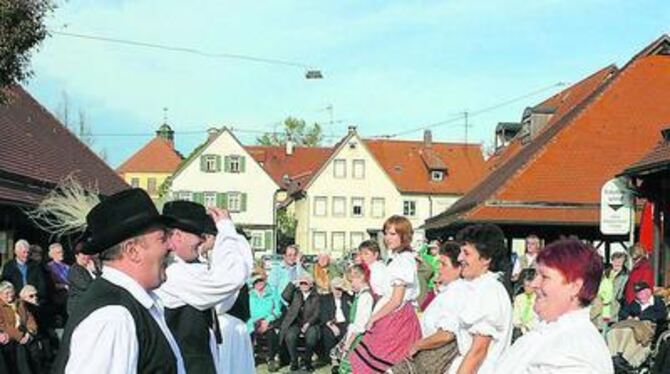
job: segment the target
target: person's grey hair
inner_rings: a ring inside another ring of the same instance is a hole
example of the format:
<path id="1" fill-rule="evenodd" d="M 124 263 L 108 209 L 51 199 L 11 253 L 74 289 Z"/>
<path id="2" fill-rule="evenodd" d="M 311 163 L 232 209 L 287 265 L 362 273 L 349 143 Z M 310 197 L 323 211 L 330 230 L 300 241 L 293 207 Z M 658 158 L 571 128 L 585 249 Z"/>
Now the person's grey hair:
<path id="1" fill-rule="evenodd" d="M 32 292 L 37 293 L 37 289 L 33 286 L 29 284 L 28 284 L 24 286 L 19 293 L 19 297 L 22 299 L 24 299 L 25 298 L 27 293 Z"/>
<path id="2" fill-rule="evenodd" d="M 59 243 L 55 242 L 55 243 L 50 244 L 48 248 L 48 253 L 51 255 L 52 252 L 57 249 L 63 249 L 63 246 Z"/>
<path id="3" fill-rule="evenodd" d="M 15 290 L 14 289 L 14 287 L 12 283 L 8 281 L 4 281 L 0 282 L 0 292 L 3 292 L 9 289 Z"/>
<path id="4" fill-rule="evenodd" d="M 140 236 L 138 236 L 127 239 L 104 250 L 99 254 L 100 261 L 112 261 L 119 260 L 122 256 L 123 249 L 126 243 L 133 241 L 140 240 Z"/>
<path id="5" fill-rule="evenodd" d="M 23 247 L 29 250 L 30 249 L 30 245 L 28 241 L 24 239 L 20 239 L 15 243 L 14 248 L 15 250 L 19 248 L 19 247 Z"/>

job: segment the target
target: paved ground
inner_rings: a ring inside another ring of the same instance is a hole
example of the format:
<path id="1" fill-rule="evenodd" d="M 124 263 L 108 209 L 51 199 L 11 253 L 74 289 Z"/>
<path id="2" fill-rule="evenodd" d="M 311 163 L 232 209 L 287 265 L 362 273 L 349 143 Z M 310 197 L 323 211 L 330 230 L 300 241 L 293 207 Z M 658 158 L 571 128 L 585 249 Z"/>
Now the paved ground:
<path id="1" fill-rule="evenodd" d="M 317 374 L 330 374 L 331 372 L 330 366 L 319 368 L 317 369 L 312 373 Z M 268 365 L 264 364 L 256 367 L 257 371 L 257 374 L 266 374 L 268 373 L 267 366 Z M 298 374 L 307 373 L 304 371 L 300 371 L 292 372 L 290 371 L 288 366 L 286 366 L 281 368 L 281 370 L 277 373 L 294 373 Z"/>

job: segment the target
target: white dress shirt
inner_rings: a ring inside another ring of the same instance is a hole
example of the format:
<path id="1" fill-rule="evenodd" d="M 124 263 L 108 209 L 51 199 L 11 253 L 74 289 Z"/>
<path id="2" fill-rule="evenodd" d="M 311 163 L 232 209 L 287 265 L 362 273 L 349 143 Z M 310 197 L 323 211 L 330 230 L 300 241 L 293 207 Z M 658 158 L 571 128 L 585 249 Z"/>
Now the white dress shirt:
<path id="1" fill-rule="evenodd" d="M 253 255 L 247 240 L 236 232 L 234 225 L 231 220 L 222 220 L 217 223 L 218 234 L 212 251 L 210 264 L 200 263 L 187 263 L 177 256 L 174 257 L 175 261 L 166 269 L 167 281 L 155 292 L 160 296 L 166 308 L 177 308 L 185 305 L 189 305 L 201 311 L 209 309 L 229 299 L 234 301 L 239 290 L 251 273 L 253 265 Z"/>
<path id="2" fill-rule="evenodd" d="M 360 334 L 366 331 L 366 326 L 371 317 L 374 303 L 374 300 L 370 292 L 362 292 L 362 289 L 357 296 L 356 307 L 355 313 L 353 319 L 347 329 L 347 340 L 350 336 Z M 369 288 L 366 287 L 364 290 Z"/>
<path id="3" fill-rule="evenodd" d="M 458 326 L 458 316 L 467 301 L 467 294 L 468 288 L 463 279 L 457 279 L 446 285 L 429 305 L 421 316 L 421 325 L 423 338 L 433 335 L 440 329 L 447 331 L 455 331 Z"/>
<path id="4" fill-rule="evenodd" d="M 389 290 L 390 284 L 388 278 L 387 268 L 385 264 L 381 261 L 376 261 L 369 266 L 370 270 L 370 289 L 375 295 L 380 296 L 389 293 L 388 288 Z"/>
<path id="5" fill-rule="evenodd" d="M 458 325 L 455 331 L 451 331 L 456 337 L 459 353 L 450 367 L 449 373 L 456 373 L 464 358 L 472 346 L 474 335 L 490 336 L 492 339 L 485 358 L 479 368 L 478 373 L 483 374 L 493 373 L 496 369 L 496 363 L 511 343 L 512 333 L 512 307 L 510 298 L 503 284 L 498 280 L 497 275 L 490 271 L 472 280 L 464 280 L 466 289 L 464 297 L 466 301 L 465 306 L 459 314 Z"/>
<path id="6" fill-rule="evenodd" d="M 498 363 L 496 373 L 543 374 L 610 374 L 614 373 L 612 362 L 609 351 L 602 337 L 589 319 L 589 308 L 582 308 L 565 314 L 552 323 L 541 322 L 532 330 L 521 337 L 507 351 Z"/>
<path id="7" fill-rule="evenodd" d="M 135 323 L 130 312 L 122 306 L 115 305 L 101 307 L 82 320 L 72 333 L 69 358 L 64 373 L 78 374 L 83 373 L 136 374 L 139 355 L 139 344 L 137 340 Z M 102 277 L 113 284 L 126 290 L 143 306 L 147 308 L 165 336 L 176 358 L 178 373 L 185 374 L 185 369 L 179 348 L 164 319 L 163 308 L 159 299 L 153 292 L 144 290 L 136 281 L 126 274 L 116 269 L 109 267 L 103 267 Z"/>
<path id="8" fill-rule="evenodd" d="M 342 308 L 342 298 L 334 298 L 335 306 L 335 322 L 337 323 L 341 323 L 346 322 L 346 318 L 344 315 Z"/>
<path id="9" fill-rule="evenodd" d="M 234 224 L 231 220 L 222 220 L 216 223 L 218 231 L 209 263 L 187 263 L 178 256 L 174 256 L 174 262 L 168 266 L 166 271 L 167 279 L 155 293 L 163 300 L 165 307 L 173 309 L 189 305 L 201 311 L 217 306 L 217 314 L 222 314 L 228 311 L 234 304 L 240 289 L 251 274 L 253 266 L 253 255 L 248 241 L 236 232 Z M 216 364 L 218 357 L 218 350 L 214 334 L 210 329 L 209 346 Z"/>

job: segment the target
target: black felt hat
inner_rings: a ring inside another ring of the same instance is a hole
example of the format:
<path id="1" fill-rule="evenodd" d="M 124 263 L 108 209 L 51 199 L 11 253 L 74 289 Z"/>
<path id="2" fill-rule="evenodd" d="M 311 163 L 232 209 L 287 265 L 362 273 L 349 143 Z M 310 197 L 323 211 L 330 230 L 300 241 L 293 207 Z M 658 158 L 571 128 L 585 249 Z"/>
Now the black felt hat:
<path id="1" fill-rule="evenodd" d="M 217 235 L 218 231 L 216 224 L 212 218 L 211 218 L 208 214 L 205 220 L 204 233 L 213 235 Z"/>
<path id="2" fill-rule="evenodd" d="M 86 216 L 88 235 L 85 239 L 85 243 L 82 252 L 88 254 L 97 254 L 115 245 L 140 233 L 150 227 L 156 225 L 166 226 L 172 223 L 170 219 L 160 214 L 149 196 L 144 190 L 137 188 L 122 191 L 101 200 Z"/>
<path id="3" fill-rule="evenodd" d="M 645 289 L 649 289 L 651 288 L 649 284 L 647 282 L 643 281 L 639 281 L 634 284 L 634 292 L 636 293 Z"/>
<path id="4" fill-rule="evenodd" d="M 173 220 L 169 227 L 177 228 L 197 235 L 204 234 L 209 224 L 208 221 L 209 218 L 203 205 L 194 202 L 181 200 L 167 202 L 163 208 L 163 215 Z"/>

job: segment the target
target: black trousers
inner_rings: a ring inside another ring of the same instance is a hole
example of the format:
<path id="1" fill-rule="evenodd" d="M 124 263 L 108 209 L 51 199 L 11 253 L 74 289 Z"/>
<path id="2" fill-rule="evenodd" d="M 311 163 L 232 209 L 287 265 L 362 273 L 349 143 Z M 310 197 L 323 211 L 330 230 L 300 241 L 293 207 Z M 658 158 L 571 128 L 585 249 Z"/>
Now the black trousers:
<path id="1" fill-rule="evenodd" d="M 36 374 L 31 364 L 31 360 L 27 346 L 11 340 L 8 344 L 0 345 L 0 351 L 2 354 L 2 358 L 4 362 L 4 367 L 0 363 L 0 374 L 2 369 L 7 370 L 6 373 L 19 374 Z"/>
<path id="2" fill-rule="evenodd" d="M 329 357 L 331 351 L 335 346 L 345 335 L 348 324 L 345 322 L 341 323 L 337 323 L 336 325 L 340 331 L 340 335 L 335 335 L 331 329 L 328 326 L 324 325 L 321 326 L 322 334 L 322 351 L 319 356 L 322 361 L 327 361 Z"/>
<path id="3" fill-rule="evenodd" d="M 298 348 L 299 340 L 302 334 L 299 325 L 294 325 L 288 328 L 285 339 L 290 358 L 292 363 L 298 363 Z M 320 330 L 319 326 L 309 326 L 304 336 L 305 345 L 305 349 L 303 358 L 306 363 L 311 363 L 311 359 L 320 337 Z"/>
<path id="4" fill-rule="evenodd" d="M 277 331 L 273 327 L 269 327 L 263 334 L 261 334 L 254 332 L 257 344 L 261 341 L 267 345 L 268 355 L 267 360 L 270 361 L 274 360 L 274 359 L 279 352 L 278 335 Z"/>

